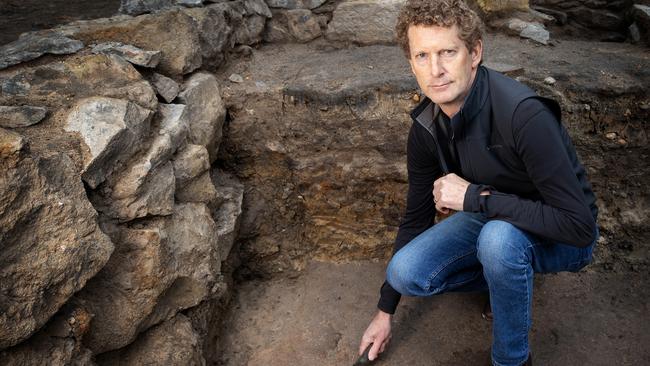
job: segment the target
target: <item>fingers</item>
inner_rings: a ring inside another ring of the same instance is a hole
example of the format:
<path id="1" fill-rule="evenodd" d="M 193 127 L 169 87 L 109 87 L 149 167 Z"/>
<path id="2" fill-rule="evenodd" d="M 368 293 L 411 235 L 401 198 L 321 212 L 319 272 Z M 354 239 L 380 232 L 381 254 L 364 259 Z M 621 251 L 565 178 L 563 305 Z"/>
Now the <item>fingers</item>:
<path id="1" fill-rule="evenodd" d="M 363 354 L 365 350 L 372 341 L 373 340 L 368 340 L 364 337 L 363 337 L 360 345 L 358 354 L 361 355 Z"/>
<path id="2" fill-rule="evenodd" d="M 377 357 L 378 353 L 382 352 L 379 350 L 384 342 L 385 341 L 378 342 L 380 341 L 378 341 L 374 343 L 368 355 L 368 359 L 371 361 L 375 360 Z"/>

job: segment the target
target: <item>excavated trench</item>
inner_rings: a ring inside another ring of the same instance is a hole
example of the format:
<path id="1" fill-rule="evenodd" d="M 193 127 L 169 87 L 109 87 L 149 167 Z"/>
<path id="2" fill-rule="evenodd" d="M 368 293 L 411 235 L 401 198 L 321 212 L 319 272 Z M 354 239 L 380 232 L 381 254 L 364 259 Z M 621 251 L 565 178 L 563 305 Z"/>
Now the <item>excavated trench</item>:
<path id="1" fill-rule="evenodd" d="M 220 72 L 229 115 L 218 165 L 235 172 L 245 185 L 244 216 L 240 230 L 236 292 L 223 328 L 218 365 L 346 364 L 353 361 L 358 341 L 374 312 L 385 265 L 402 211 L 406 186 L 404 150 L 409 121 L 407 111 L 417 103 L 417 87 L 398 48 L 382 46 L 336 49 L 318 43 L 309 45 L 264 46 Z M 650 110 L 648 95 L 648 50 L 627 44 L 563 40 L 551 49 L 498 34 L 487 37 L 486 65 L 505 70 L 544 95 L 562 102 L 563 116 L 598 197 L 601 235 L 593 264 L 578 274 L 536 276 L 535 317 L 531 341 L 539 364 L 581 364 L 600 365 L 645 363 L 650 356 L 643 345 L 650 340 L 642 325 L 647 322 L 649 235 L 650 192 L 643 182 L 650 176 L 648 139 Z M 490 345 L 490 326 L 479 317 L 483 296 L 454 294 L 425 299 L 405 299 L 396 313 L 394 343 L 382 358 L 381 364 L 444 365 L 482 364 Z M 227 82 L 232 72 L 244 76 L 243 84 Z M 557 81 L 553 85 L 543 82 L 549 75 Z"/>

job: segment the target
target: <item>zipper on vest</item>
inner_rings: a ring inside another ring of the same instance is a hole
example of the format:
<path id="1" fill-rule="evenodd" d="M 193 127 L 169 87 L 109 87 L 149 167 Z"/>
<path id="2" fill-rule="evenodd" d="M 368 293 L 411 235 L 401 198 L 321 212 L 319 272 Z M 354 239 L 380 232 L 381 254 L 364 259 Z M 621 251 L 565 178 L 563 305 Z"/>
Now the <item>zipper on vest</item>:
<path id="1" fill-rule="evenodd" d="M 444 175 L 446 175 L 450 173 L 447 163 L 445 160 L 444 156 L 442 153 L 438 139 L 436 133 L 428 126 L 426 126 L 417 119 L 415 119 L 415 121 L 428 131 L 434 140 L 439 158 L 440 163 L 443 174 Z"/>

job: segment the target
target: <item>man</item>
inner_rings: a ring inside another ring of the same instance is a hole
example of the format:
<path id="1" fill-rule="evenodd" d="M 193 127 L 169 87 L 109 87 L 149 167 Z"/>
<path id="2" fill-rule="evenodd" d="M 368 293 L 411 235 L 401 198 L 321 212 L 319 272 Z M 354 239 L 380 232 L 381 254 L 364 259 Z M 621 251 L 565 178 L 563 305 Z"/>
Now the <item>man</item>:
<path id="1" fill-rule="evenodd" d="M 359 353 L 372 343 L 368 358 L 372 360 L 384 350 L 391 336 L 391 320 L 401 295 L 426 296 L 449 291 L 489 290 L 493 321 L 493 337 L 491 360 L 492 365 L 531 365 L 532 361 L 528 341 L 528 334 L 531 325 L 532 279 L 534 272 L 576 271 L 590 262 L 597 235 L 595 197 L 567 133 L 560 123 L 559 104 L 538 96 L 529 88 L 481 65 L 483 45 L 480 18 L 460 0 L 409 0 L 398 17 L 397 36 L 425 98 L 411 114 L 413 121 L 407 143 L 408 192 L 406 212 L 398 230 L 393 256 L 387 268 L 387 280 L 382 287 L 378 311 L 362 337 Z M 436 210 L 453 215 L 433 226 Z"/>

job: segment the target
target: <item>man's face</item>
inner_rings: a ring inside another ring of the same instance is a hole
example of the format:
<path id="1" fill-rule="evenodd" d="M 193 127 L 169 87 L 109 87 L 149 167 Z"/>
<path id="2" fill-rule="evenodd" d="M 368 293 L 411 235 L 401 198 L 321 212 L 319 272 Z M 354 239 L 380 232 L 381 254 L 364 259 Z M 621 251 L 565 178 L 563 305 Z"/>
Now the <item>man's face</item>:
<path id="1" fill-rule="evenodd" d="M 457 26 L 447 27 L 417 25 L 409 27 L 407 35 L 409 40 L 410 54 L 409 61 L 413 72 L 421 89 L 428 98 L 438 105 L 450 117 L 458 112 L 473 83 L 482 55 L 482 41 L 477 42 L 470 53 L 463 41 L 459 38 Z"/>

